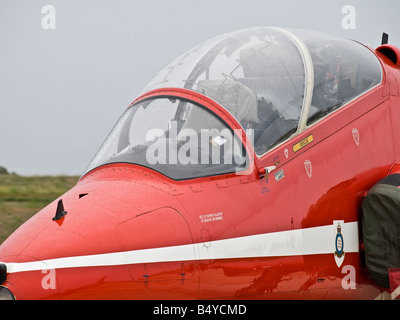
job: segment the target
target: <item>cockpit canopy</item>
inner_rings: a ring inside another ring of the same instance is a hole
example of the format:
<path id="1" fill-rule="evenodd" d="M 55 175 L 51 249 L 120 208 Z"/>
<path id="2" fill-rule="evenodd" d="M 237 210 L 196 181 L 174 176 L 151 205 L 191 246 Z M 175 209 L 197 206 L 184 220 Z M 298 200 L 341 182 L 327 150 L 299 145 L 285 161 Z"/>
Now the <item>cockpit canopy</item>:
<path id="1" fill-rule="evenodd" d="M 259 27 L 233 32 L 208 41 L 181 55 L 159 73 L 145 88 L 142 93 L 161 88 L 178 88 L 197 92 L 213 100 L 223 107 L 239 122 L 246 133 L 251 132 L 251 141 L 257 156 L 261 156 L 285 140 L 305 130 L 315 122 L 376 86 L 382 82 L 382 68 L 376 56 L 367 48 L 359 43 L 316 32 L 265 27 Z M 185 179 L 244 171 L 249 164 L 245 149 L 232 128 L 208 108 L 197 102 L 171 96 L 146 98 L 129 107 L 121 118 L 85 172 L 105 164 L 127 162 L 149 167 L 173 179 Z M 170 151 L 176 149 L 178 153 L 174 156 Z M 175 161 L 180 154 L 182 161 Z"/>
<path id="2" fill-rule="evenodd" d="M 257 155 L 263 154 L 291 135 L 305 130 L 307 126 L 377 85 L 382 81 L 382 71 L 379 61 L 369 49 L 356 42 L 313 31 L 284 29 L 271 27 L 258 27 L 233 32 L 210 40 L 181 55 L 159 73 L 146 87 L 142 93 L 162 87 L 171 87 L 184 88 L 202 93 L 222 105 L 240 122 L 244 129 L 250 128 L 254 129 L 254 142 Z"/>

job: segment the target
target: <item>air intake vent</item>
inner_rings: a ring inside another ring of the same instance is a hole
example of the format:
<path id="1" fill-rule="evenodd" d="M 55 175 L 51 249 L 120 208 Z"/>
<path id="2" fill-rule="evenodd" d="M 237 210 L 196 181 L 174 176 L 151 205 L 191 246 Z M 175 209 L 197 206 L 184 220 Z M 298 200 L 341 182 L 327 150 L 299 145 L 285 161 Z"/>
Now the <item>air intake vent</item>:
<path id="1" fill-rule="evenodd" d="M 393 62 L 397 68 L 400 68 L 400 50 L 396 47 L 392 45 L 386 44 L 377 48 L 377 51 L 384 55 L 385 56 Z"/>

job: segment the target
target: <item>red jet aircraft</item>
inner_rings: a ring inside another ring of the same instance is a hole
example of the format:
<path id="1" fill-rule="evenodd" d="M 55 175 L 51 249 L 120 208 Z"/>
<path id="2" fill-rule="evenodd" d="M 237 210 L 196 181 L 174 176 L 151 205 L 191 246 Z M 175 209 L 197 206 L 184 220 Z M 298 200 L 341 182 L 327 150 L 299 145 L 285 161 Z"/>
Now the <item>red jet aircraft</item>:
<path id="1" fill-rule="evenodd" d="M 6 299 L 330 299 L 378 299 L 396 297 L 396 270 L 399 266 L 400 227 L 395 215 L 390 217 L 389 210 L 374 210 L 383 224 L 376 228 L 372 206 L 380 200 L 365 202 L 372 189 L 393 184 L 398 191 L 396 179 L 400 170 L 400 50 L 386 42 L 375 50 L 356 42 L 316 32 L 268 27 L 258 27 L 233 32 L 208 41 L 181 55 L 154 78 L 121 117 L 75 187 L 47 206 L 19 228 L 0 246 L 0 297 Z M 382 206 L 397 200 L 393 197 L 381 202 Z M 397 242 L 388 237 L 395 234 Z"/>

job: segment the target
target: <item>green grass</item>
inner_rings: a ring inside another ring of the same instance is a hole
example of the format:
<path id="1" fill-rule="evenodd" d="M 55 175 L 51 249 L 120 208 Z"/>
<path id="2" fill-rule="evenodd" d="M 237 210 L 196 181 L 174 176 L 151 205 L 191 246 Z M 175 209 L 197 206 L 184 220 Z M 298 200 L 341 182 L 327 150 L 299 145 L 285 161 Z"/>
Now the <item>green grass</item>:
<path id="1" fill-rule="evenodd" d="M 23 223 L 43 208 L 75 185 L 79 177 L 71 176 L 21 176 L 14 174 L 0 174 L 0 244 L 14 231 Z"/>

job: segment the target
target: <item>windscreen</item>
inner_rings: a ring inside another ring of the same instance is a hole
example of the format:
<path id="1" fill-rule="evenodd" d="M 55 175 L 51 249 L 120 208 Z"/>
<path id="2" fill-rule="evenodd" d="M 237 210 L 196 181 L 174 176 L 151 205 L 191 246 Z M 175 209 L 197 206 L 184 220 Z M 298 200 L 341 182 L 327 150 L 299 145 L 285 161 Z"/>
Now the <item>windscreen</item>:
<path id="1" fill-rule="evenodd" d="M 150 168 L 166 176 L 176 180 L 191 179 L 200 177 L 238 172 L 245 170 L 248 164 L 245 150 L 236 132 L 229 128 L 226 123 L 208 110 L 200 105 L 193 102 L 172 97 L 163 97 L 146 100 L 138 103 L 129 108 L 121 117 L 88 167 L 86 173 L 102 165 L 114 163 L 128 163 L 135 164 Z"/>

